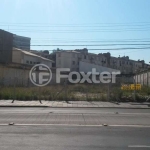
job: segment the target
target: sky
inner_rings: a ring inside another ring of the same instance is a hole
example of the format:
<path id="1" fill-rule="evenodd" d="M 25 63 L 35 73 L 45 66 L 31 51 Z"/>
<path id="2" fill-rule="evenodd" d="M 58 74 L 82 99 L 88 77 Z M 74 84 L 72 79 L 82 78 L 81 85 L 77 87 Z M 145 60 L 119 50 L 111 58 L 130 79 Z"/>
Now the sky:
<path id="1" fill-rule="evenodd" d="M 50 50 L 50 52 L 54 49 L 58 48 L 66 50 L 71 50 L 76 49 L 85 48 L 89 49 L 89 52 L 95 53 L 99 53 L 110 52 L 112 56 L 118 57 L 121 56 L 129 56 L 132 60 L 144 59 L 148 64 L 150 61 L 150 9 L 149 11 L 150 4 L 150 0 L 0 0 L 0 28 L 11 32 L 20 35 L 24 36 L 31 37 L 31 48 L 35 50 Z M 67 46 L 56 46 L 58 45 L 69 45 Z M 77 46 L 70 46 L 75 45 Z"/>

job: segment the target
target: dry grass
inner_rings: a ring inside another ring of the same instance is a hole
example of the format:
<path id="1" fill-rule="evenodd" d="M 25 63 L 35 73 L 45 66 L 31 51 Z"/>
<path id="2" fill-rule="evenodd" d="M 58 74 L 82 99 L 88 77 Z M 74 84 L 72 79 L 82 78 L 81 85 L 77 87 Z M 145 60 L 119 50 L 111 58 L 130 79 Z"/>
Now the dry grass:
<path id="1" fill-rule="evenodd" d="M 1 87 L 0 90 L 0 99 L 4 99 L 6 100 L 10 99 L 23 100 L 79 100 L 107 101 L 107 97 L 108 85 L 102 85 L 84 84 L 78 84 L 74 85 L 67 85 L 67 90 L 65 90 L 65 86 L 61 85 L 56 85 L 45 87 L 15 87 L 17 88 L 9 87 Z M 128 99 L 133 100 L 133 91 L 122 91 L 121 92 L 120 87 L 112 87 L 111 89 L 110 98 L 111 100 L 115 100 Z M 150 87 L 142 87 L 142 90 L 137 93 L 139 94 L 136 94 L 137 99 L 141 99 L 141 97 L 146 96 L 150 95 Z"/>

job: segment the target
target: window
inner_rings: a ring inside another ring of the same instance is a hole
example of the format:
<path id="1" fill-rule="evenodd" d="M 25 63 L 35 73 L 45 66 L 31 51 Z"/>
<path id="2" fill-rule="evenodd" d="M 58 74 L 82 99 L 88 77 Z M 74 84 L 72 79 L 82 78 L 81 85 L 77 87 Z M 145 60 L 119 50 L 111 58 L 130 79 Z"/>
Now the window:
<path id="1" fill-rule="evenodd" d="M 29 64 L 29 61 L 26 61 L 27 64 Z"/>
<path id="2" fill-rule="evenodd" d="M 30 61 L 30 64 L 32 64 L 32 61 Z"/>

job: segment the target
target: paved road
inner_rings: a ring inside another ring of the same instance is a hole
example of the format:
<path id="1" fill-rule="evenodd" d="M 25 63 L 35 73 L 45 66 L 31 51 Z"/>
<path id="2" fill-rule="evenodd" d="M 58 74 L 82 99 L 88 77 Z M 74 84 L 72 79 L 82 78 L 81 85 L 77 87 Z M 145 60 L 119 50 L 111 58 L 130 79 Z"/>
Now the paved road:
<path id="1" fill-rule="evenodd" d="M 25 125 L 30 124 L 34 125 L 35 124 L 60 124 L 79 125 L 101 125 L 105 124 L 112 125 L 142 125 L 149 126 L 150 124 L 150 109 L 113 109 L 87 108 L 69 108 L 71 109 L 65 108 L 58 109 L 50 108 L 3 108 L 1 109 L 0 110 L 0 125 L 5 124 L 10 124 L 8 123 L 13 122 L 16 124 L 23 124 Z"/>
<path id="2" fill-rule="evenodd" d="M 140 150 L 146 150 L 150 149 L 150 128 L 146 128 L 118 127 L 81 127 L 83 126 L 75 127 L 63 126 L 59 127 L 51 126 L 2 126 L 4 127 L 0 127 L 0 149 L 3 150 L 59 150 L 101 150 L 99 149 L 106 150 L 129 150 L 127 149 L 135 150 L 139 149 Z"/>
<path id="3" fill-rule="evenodd" d="M 103 108 L 104 109 L 96 108 L 43 108 L 6 108 L 0 108 L 0 150 L 65 150 L 98 150 L 102 149 L 107 150 L 117 150 L 138 149 L 143 150 L 150 149 L 150 109 L 117 109 L 113 108 L 109 109 Z M 10 122 L 14 122 L 16 124 L 14 126 L 8 125 Z"/>
<path id="4" fill-rule="evenodd" d="M 36 107 L 38 108 L 34 107 L 0 107 L 0 113 L 11 113 L 9 112 L 14 113 L 32 113 L 30 112 L 35 113 L 46 113 L 50 112 L 57 113 L 112 113 L 116 112 L 123 113 L 150 113 L 150 109 L 134 109 L 130 108 L 132 109 L 115 108 L 58 108 L 42 107 Z"/>

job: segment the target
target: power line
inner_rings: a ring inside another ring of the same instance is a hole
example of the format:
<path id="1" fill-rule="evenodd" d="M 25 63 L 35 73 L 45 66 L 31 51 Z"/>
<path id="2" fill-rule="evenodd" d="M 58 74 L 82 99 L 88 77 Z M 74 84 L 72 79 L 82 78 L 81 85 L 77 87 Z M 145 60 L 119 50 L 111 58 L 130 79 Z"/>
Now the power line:
<path id="1" fill-rule="evenodd" d="M 88 33 L 94 32 L 92 33 L 97 32 L 122 32 L 137 31 L 142 31 L 140 32 L 145 31 L 150 31 L 150 26 L 149 28 L 145 28 L 137 29 L 135 28 L 131 29 L 133 28 L 125 29 L 117 29 L 119 28 L 115 29 L 84 29 L 80 30 L 82 29 L 78 30 L 73 29 L 71 30 L 43 30 L 39 29 L 41 30 L 29 29 L 10 29 L 10 28 L 8 29 L 12 32 L 25 32 L 40 33 L 86 33 L 90 32 Z"/>
<path id="2" fill-rule="evenodd" d="M 89 47 L 94 46 L 128 46 L 126 45 L 135 46 L 136 45 L 137 46 L 150 45 L 150 44 L 99 44 L 95 45 L 97 44 L 93 45 L 86 44 L 76 45 L 59 45 L 61 44 L 55 45 L 47 45 L 43 44 L 45 45 L 30 45 L 33 46 L 67 46 L 65 47 L 72 46 L 91 46 Z M 25 45 L 19 45 L 22 46 L 27 46 Z"/>
<path id="3" fill-rule="evenodd" d="M 100 40 L 95 41 L 91 41 L 93 40 L 89 41 L 82 40 L 78 41 L 80 40 L 76 41 L 62 40 L 47 39 L 43 40 L 44 39 L 35 39 L 37 40 L 30 39 L 33 41 L 35 42 L 33 43 L 41 41 L 47 41 L 45 42 L 49 41 L 53 42 L 57 42 L 61 43 L 59 42 L 68 43 L 77 43 L 75 42 L 79 43 L 83 42 L 81 43 L 87 43 L 85 42 L 90 43 L 99 43 L 97 42 L 104 43 L 114 43 L 115 42 L 122 43 L 120 42 L 124 43 L 128 43 L 126 42 L 132 43 L 130 42 L 134 43 L 141 42 L 142 44 L 145 43 L 149 42 L 150 44 L 150 40 L 148 41 L 149 40 L 145 41 L 140 40 L 142 41 L 133 41 L 135 40 L 126 41 L 128 40 L 124 41 L 126 40 L 114 41 L 116 40 L 112 41 L 108 41 L 110 40 L 104 41 L 105 40 L 101 41 L 103 40 L 98 41 Z"/>
<path id="4" fill-rule="evenodd" d="M 109 22 L 101 23 L 81 23 L 67 24 L 63 24 L 59 23 L 59 24 L 54 23 L 56 24 L 52 23 L 40 23 L 42 22 L 38 23 L 40 22 L 33 23 L 29 22 L 30 23 L 25 22 L 23 23 L 24 22 L 20 23 L 16 22 L 18 23 L 4 22 L 0 22 L 0 24 L 6 24 L 11 25 L 9 24 L 16 25 L 51 25 L 49 26 L 53 25 L 57 25 L 61 26 L 68 25 L 77 25 L 75 26 L 84 25 L 137 25 L 150 24 L 150 22 L 129 22 L 115 23 L 110 22 L 112 23 Z"/>
<path id="5" fill-rule="evenodd" d="M 80 41 L 84 40 L 97 41 L 104 41 L 108 42 L 107 41 L 112 42 L 116 41 L 114 42 L 121 41 L 141 41 L 144 40 L 142 41 L 149 40 L 150 40 L 150 38 L 142 38 L 138 39 L 140 38 L 136 39 L 101 39 L 95 38 L 97 39 L 89 38 L 85 38 L 87 39 L 83 38 L 72 39 L 68 38 L 69 39 L 65 38 L 33 38 L 36 39 L 43 39 L 48 40 L 46 39 L 53 40 L 69 40 L 78 41 L 76 40 Z"/>
<path id="6" fill-rule="evenodd" d="M 73 29 L 71 30 L 42 30 L 26 29 L 13 29 L 9 28 L 9 30 L 19 32 L 29 32 L 44 33 L 77 33 L 92 32 L 117 32 L 132 31 L 148 31 L 150 30 L 150 26 L 149 28 L 142 28 L 138 29 L 134 28 L 120 29 L 116 28 L 118 29 L 88 29 L 80 30 L 82 29 L 78 30 Z"/>
<path id="7" fill-rule="evenodd" d="M 63 26 L 59 25 L 33 25 L 35 26 L 31 25 L 16 25 L 4 24 L 0 24 L 0 26 L 8 26 L 12 27 L 10 26 L 17 27 L 64 27 L 62 28 L 67 27 L 67 28 L 74 27 L 78 27 L 76 28 L 83 27 L 89 27 L 87 28 L 92 27 L 137 27 L 150 26 L 150 24 L 140 25 L 110 25 L 112 26 L 108 25 L 93 25 L 95 26 L 87 25 L 61 25 Z"/>
<path id="8" fill-rule="evenodd" d="M 150 47 L 123 47 L 121 48 L 109 48 L 105 49 L 101 48 L 96 48 L 88 49 L 87 47 L 87 50 L 92 51 L 124 51 L 129 50 L 127 51 L 134 50 L 150 50 Z M 59 48 L 60 52 L 61 50 L 64 51 L 71 51 L 80 50 L 84 50 L 82 49 L 73 49 L 75 50 L 67 49 Z M 53 51 L 58 49 L 53 48 L 55 49 L 49 50 L 47 51 Z M 7 51 L 7 49 L 3 50 L 6 51 Z M 39 45 L 35 45 L 33 46 L 37 46 Z M 43 44 L 42 46 L 44 46 Z M 21 50 L 23 50 L 22 48 Z M 47 50 L 46 48 L 45 50 Z"/>
<path id="9" fill-rule="evenodd" d="M 140 51 L 142 50 L 136 50 L 132 51 L 128 51 L 127 53 L 131 53 Z M 120 53 L 112 53 L 116 55 L 117 54 L 124 54 L 126 52 L 120 52 L 122 53 L 118 52 Z M 149 50 L 147 49 L 142 49 L 145 50 Z"/>
<path id="10" fill-rule="evenodd" d="M 111 48 L 111 49 L 101 49 L 101 48 L 96 48 L 96 49 L 87 49 L 91 51 L 94 50 L 94 51 L 100 51 L 100 50 L 103 50 L 103 51 L 115 51 L 118 50 L 119 51 L 119 50 L 122 51 L 122 50 L 131 50 L 131 49 L 138 49 L 138 50 L 147 49 L 147 50 L 150 49 L 150 47 L 141 47 L 141 48 L 138 48 L 138 47 L 128 47 L 128 48 L 126 47 L 126 48 Z M 48 50 L 48 51 L 52 51 L 56 49 L 53 49 L 53 50 Z M 66 50 L 66 51 L 70 51 L 70 49 L 69 50 Z M 61 50 L 60 51 L 61 51 Z M 65 51 L 65 50 L 64 51 Z"/>

